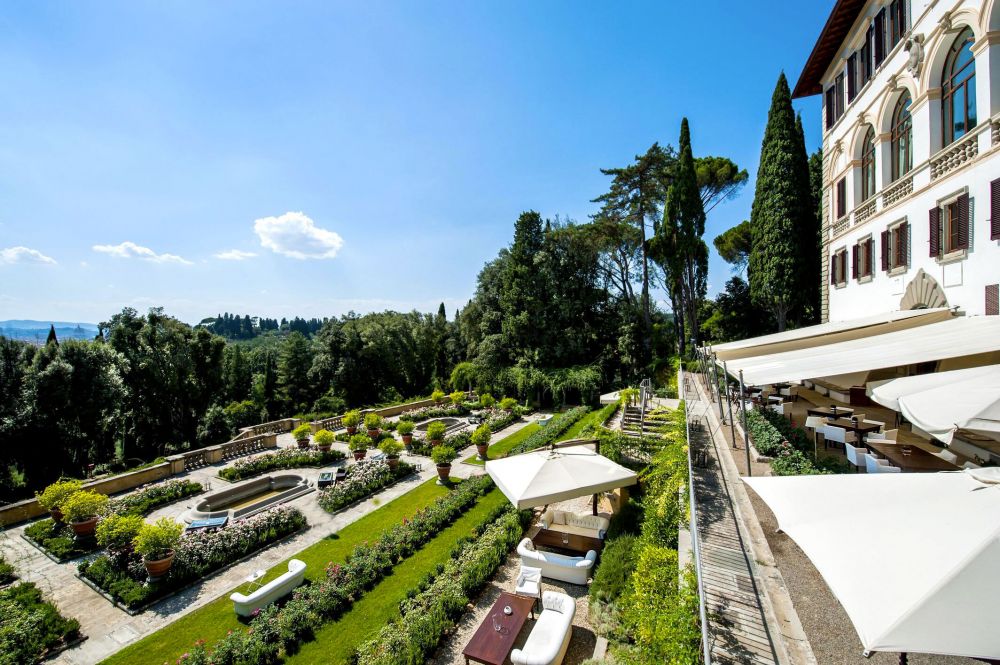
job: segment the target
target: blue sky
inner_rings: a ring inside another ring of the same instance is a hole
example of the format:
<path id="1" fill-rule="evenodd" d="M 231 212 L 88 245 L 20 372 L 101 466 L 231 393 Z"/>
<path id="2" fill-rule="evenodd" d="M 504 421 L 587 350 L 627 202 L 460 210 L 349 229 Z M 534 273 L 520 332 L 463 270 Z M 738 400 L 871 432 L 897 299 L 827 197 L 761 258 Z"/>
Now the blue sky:
<path id="1" fill-rule="evenodd" d="M 703 0 L 689 2 L 355 2 L 23 2 L 6 5 L 0 23 L 0 277 L 0 317 L 100 321 L 127 305 L 143 310 L 156 304 L 189 323 L 221 311 L 277 316 L 326 316 L 391 308 L 432 310 L 443 300 L 451 313 L 473 294 L 477 272 L 511 237 L 515 218 L 525 209 L 585 222 L 609 182 L 597 169 L 625 164 L 655 141 L 675 144 L 682 116 L 690 118 L 695 155 L 727 155 L 754 175 L 772 89 L 782 69 L 793 85 L 833 2 Z M 706 241 L 750 215 L 752 181 L 740 197 L 715 209 L 708 220 Z M 820 145 L 819 97 L 796 103 L 803 114 L 810 151 Z M 710 295 L 721 289 L 731 270 L 712 253 Z"/>

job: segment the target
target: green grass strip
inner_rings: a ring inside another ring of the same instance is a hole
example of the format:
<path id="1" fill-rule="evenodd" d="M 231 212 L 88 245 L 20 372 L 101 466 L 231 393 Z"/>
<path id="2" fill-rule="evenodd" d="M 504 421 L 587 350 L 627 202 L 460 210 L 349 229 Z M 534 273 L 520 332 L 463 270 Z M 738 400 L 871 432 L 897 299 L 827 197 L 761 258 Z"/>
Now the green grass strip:
<path id="1" fill-rule="evenodd" d="M 238 621 L 228 596 L 239 589 L 246 593 L 248 585 L 242 584 L 227 591 L 214 601 L 184 616 L 156 632 L 118 652 L 102 662 L 109 665 L 161 665 L 166 661 L 173 662 L 197 640 L 204 639 L 210 644 L 225 636 L 229 630 L 246 629 L 245 625 Z M 306 579 L 318 579 L 325 575 L 325 566 L 332 561 L 342 561 L 358 544 L 378 537 L 384 530 L 428 506 L 448 492 L 446 488 L 438 486 L 432 478 L 412 490 L 291 557 L 299 559 L 307 564 Z M 287 559 L 269 570 L 261 582 L 265 584 L 287 571 Z M 399 565 L 405 567 L 412 557 Z"/>
<path id="2" fill-rule="evenodd" d="M 562 435 L 556 438 L 556 442 L 560 442 L 579 438 L 584 429 L 590 426 L 596 427 L 604 424 L 605 421 L 612 416 L 617 407 L 617 404 L 610 404 L 598 410 L 590 412 L 575 423 Z"/>
<path id="3" fill-rule="evenodd" d="M 438 564 L 445 563 L 449 558 L 452 550 L 461 538 L 466 537 L 502 504 L 508 501 L 502 493 L 494 489 L 486 495 L 472 508 L 413 555 L 396 566 L 390 575 L 354 603 L 348 611 L 335 621 L 323 624 L 315 633 L 315 639 L 303 644 L 299 652 L 284 659 L 284 663 L 327 663 L 335 665 L 350 662 L 358 646 L 375 636 L 382 627 L 399 616 L 399 604 L 414 587 L 427 575 L 435 572 Z"/>
<path id="4" fill-rule="evenodd" d="M 525 440 L 541 428 L 538 424 L 533 422 L 527 425 L 521 429 L 493 444 L 488 448 L 487 453 L 488 459 L 497 459 L 502 457 L 508 451 Z M 484 465 L 484 462 L 478 458 L 478 454 L 474 454 L 463 461 L 473 464 Z"/>

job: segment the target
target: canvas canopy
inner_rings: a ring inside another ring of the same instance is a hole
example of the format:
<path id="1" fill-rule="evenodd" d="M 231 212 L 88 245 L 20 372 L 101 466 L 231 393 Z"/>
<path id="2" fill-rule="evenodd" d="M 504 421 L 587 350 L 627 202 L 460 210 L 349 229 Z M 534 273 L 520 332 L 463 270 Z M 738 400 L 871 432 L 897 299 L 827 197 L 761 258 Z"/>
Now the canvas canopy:
<path id="1" fill-rule="evenodd" d="M 937 388 L 945 387 L 952 384 L 983 376 L 996 375 L 1000 370 L 1000 365 L 989 365 L 965 369 L 925 374 L 871 382 L 868 383 L 867 395 L 879 404 L 895 411 L 900 411 L 899 398 L 903 396 L 910 395 Z"/>
<path id="2" fill-rule="evenodd" d="M 956 317 L 949 320 L 875 336 L 785 352 L 755 356 L 728 361 L 727 370 L 735 377 L 741 369 L 746 385 L 760 385 L 783 381 L 791 381 L 892 367 L 998 351 L 1000 347 L 1000 317 Z"/>
<path id="3" fill-rule="evenodd" d="M 720 360 L 729 360 L 757 355 L 783 352 L 871 336 L 945 320 L 953 316 L 948 308 L 933 309 L 896 311 L 844 321 L 830 322 L 712 346 L 711 351 Z"/>
<path id="4" fill-rule="evenodd" d="M 849 616 L 866 651 L 919 652 L 994 659 L 1000 657 L 1000 633 L 997 628 L 996 599 L 1000 593 L 1000 520 L 1000 468 L 928 474 L 843 474 L 839 475 L 743 478 L 772 509 L 782 530 L 791 537 L 811 560 Z"/>
<path id="5" fill-rule="evenodd" d="M 637 482 L 637 475 L 632 471 L 593 451 L 582 446 L 540 450 L 486 462 L 486 470 L 503 494 L 519 509 L 536 507 L 632 485 Z"/>
<path id="6" fill-rule="evenodd" d="M 994 435 L 1000 434 L 1000 367 L 991 373 L 970 378 L 916 393 L 899 397 L 900 411 L 912 424 L 945 443 L 950 443 L 956 431 L 962 429 Z"/>

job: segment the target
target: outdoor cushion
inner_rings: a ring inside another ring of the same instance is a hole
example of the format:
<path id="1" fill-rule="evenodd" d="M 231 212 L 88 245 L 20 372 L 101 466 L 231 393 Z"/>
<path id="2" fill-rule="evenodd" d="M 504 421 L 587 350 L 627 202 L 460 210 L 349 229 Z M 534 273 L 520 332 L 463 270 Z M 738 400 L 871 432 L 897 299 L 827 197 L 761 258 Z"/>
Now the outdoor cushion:
<path id="1" fill-rule="evenodd" d="M 589 514 L 582 514 L 552 509 L 550 508 L 541 515 L 541 523 L 544 528 L 552 528 L 557 524 L 560 528 L 554 530 L 562 531 L 594 537 L 601 537 L 598 532 L 606 531 L 609 525 L 609 519 Z"/>
<path id="2" fill-rule="evenodd" d="M 510 657 L 511 661 L 514 665 L 561 665 L 569 646 L 572 634 L 572 624 L 576 607 L 573 598 L 565 594 L 552 591 L 544 591 L 542 599 L 543 609 L 522 648 L 513 650 Z"/>
<path id="3" fill-rule="evenodd" d="M 563 555 L 551 552 L 545 552 L 535 549 L 530 539 L 524 538 L 518 546 L 518 553 L 521 557 L 522 565 L 540 569 L 544 577 L 581 585 L 586 585 L 590 571 L 596 560 L 597 555 L 595 551 L 591 550 L 583 557 L 576 557 Z"/>

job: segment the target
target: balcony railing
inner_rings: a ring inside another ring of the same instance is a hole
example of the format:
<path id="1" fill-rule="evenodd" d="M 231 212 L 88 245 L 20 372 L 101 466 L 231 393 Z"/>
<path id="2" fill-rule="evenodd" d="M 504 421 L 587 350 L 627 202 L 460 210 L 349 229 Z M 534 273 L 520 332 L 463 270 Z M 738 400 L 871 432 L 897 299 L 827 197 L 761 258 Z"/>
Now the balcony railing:
<path id="1" fill-rule="evenodd" d="M 979 144 L 978 132 L 974 132 L 955 144 L 938 153 L 931 161 L 931 180 L 934 181 L 977 157 L 979 153 Z"/>
<path id="2" fill-rule="evenodd" d="M 854 224 L 857 225 L 862 223 L 875 214 L 877 207 L 877 197 L 871 196 L 867 202 L 858 207 L 854 214 Z"/>
<path id="3" fill-rule="evenodd" d="M 886 208 L 908 196 L 913 192 L 913 178 L 910 176 L 899 180 L 884 191 L 882 196 L 883 208 Z"/>

